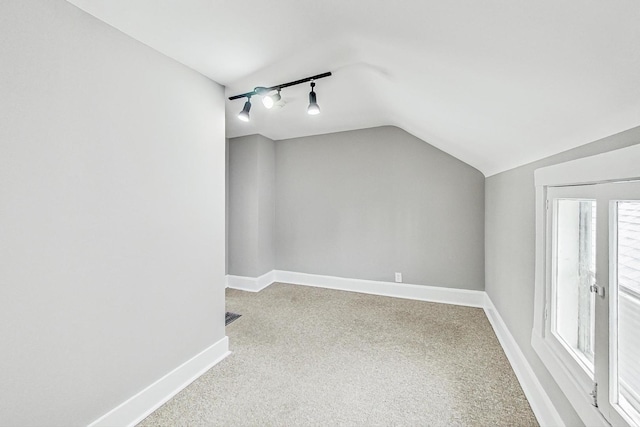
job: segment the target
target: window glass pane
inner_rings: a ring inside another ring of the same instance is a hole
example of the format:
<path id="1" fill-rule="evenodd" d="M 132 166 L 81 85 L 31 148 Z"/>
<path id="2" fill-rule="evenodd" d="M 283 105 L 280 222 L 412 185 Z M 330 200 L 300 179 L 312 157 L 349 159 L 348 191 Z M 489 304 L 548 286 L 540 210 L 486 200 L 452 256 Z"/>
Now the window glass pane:
<path id="1" fill-rule="evenodd" d="M 613 354 L 617 354 L 617 365 L 612 372 L 618 372 L 614 380 L 614 389 L 617 395 L 612 396 L 627 414 L 636 420 L 640 420 L 640 201 L 619 201 L 617 205 L 617 269 L 617 295 L 614 295 L 618 305 L 617 330 L 617 343 L 613 333 L 611 345 L 615 347 Z"/>
<path id="2" fill-rule="evenodd" d="M 590 200 L 558 199 L 556 207 L 555 264 L 554 291 L 555 301 L 553 317 L 553 329 L 555 333 L 578 361 L 593 376 L 594 344 L 594 310 L 595 298 L 589 287 L 595 282 L 596 201 Z"/>

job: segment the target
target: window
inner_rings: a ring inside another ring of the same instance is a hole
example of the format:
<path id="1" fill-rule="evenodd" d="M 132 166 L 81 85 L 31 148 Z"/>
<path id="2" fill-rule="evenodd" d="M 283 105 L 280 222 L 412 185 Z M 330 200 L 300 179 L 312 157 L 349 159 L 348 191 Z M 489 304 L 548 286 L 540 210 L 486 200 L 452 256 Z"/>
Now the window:
<path id="1" fill-rule="evenodd" d="M 553 205 L 554 213 L 552 257 L 553 268 L 552 279 L 552 315 L 551 330 L 592 379 L 594 370 L 594 343 L 595 297 L 590 288 L 595 284 L 596 202 L 592 200 L 578 199 L 555 199 Z"/>
<path id="2" fill-rule="evenodd" d="M 612 284 L 614 304 L 612 327 L 613 338 L 611 351 L 612 377 L 612 402 L 618 405 L 626 416 L 633 420 L 636 425 L 640 425 L 640 359 L 640 201 L 616 201 L 612 209 L 613 219 L 613 267 Z"/>
<path id="3" fill-rule="evenodd" d="M 640 145 L 543 169 L 536 171 L 536 291 L 534 327 L 532 334 L 532 345 L 586 425 L 614 425 L 640 427 L 640 346 L 640 181 Z"/>

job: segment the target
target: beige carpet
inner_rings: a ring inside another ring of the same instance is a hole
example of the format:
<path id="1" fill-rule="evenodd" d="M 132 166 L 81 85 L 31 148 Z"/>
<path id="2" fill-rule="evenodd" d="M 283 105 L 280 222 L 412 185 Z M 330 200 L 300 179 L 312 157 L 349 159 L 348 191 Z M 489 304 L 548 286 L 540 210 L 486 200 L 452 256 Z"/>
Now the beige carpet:
<path id="1" fill-rule="evenodd" d="M 460 425 L 475 426 L 530 426 L 538 424 L 482 309 L 407 300 L 283 284 L 273 284 L 258 294 L 227 289 L 227 310 L 243 315 L 226 328 L 233 354 L 209 371 L 142 422 L 141 426 L 195 426 L 199 425 L 250 426 L 277 425 L 282 426 L 373 425 L 440 426 Z"/>

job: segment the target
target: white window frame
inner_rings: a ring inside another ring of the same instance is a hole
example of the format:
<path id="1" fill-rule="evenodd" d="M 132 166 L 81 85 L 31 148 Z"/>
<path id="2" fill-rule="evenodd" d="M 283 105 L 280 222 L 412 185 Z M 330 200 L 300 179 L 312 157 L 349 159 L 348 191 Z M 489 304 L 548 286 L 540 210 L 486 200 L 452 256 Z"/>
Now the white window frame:
<path id="1" fill-rule="evenodd" d="M 547 191 L 549 187 L 593 184 L 640 179 L 640 144 L 633 146 L 537 169 L 535 173 L 536 215 L 536 247 L 534 317 L 531 342 L 534 349 L 582 420 L 586 425 L 605 426 L 610 425 L 596 407 L 592 406 L 589 396 L 591 385 L 572 372 L 563 361 L 564 355 L 547 335 L 547 317 L 544 313 L 550 310 L 550 299 L 549 278 L 551 261 L 549 248 L 550 240 L 547 210 Z"/>

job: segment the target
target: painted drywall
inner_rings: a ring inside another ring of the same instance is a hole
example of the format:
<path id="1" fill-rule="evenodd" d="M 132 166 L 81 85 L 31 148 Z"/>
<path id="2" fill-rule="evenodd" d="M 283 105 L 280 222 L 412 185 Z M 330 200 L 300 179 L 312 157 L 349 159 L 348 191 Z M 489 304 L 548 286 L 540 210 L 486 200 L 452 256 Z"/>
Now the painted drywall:
<path id="1" fill-rule="evenodd" d="M 261 275 L 275 268 L 275 240 L 274 236 L 275 228 L 275 143 L 270 139 L 257 134 L 258 158 L 257 156 L 258 200 L 258 227 L 257 276 Z"/>
<path id="2" fill-rule="evenodd" d="M 228 186 L 229 188 L 228 205 L 228 273 L 232 275 L 250 275 L 256 278 L 257 238 L 257 230 L 258 222 L 256 218 L 257 214 L 257 144 L 254 136 L 229 140 Z"/>
<path id="3" fill-rule="evenodd" d="M 275 147 L 273 141 L 260 135 L 230 139 L 229 144 L 229 237 L 228 241 L 229 251 L 229 275 L 257 277 L 275 268 L 274 228 L 275 224 Z"/>
<path id="4" fill-rule="evenodd" d="M 230 203 L 229 192 L 229 139 L 225 137 L 225 277 L 228 273 L 229 267 L 229 205 Z"/>
<path id="5" fill-rule="evenodd" d="M 224 103 L 223 87 L 123 34 L 63 0 L 0 1 L 0 119 L 0 362 L 0 425 L 86 425 L 224 337 Z"/>
<path id="6" fill-rule="evenodd" d="M 394 272 L 401 272 L 405 283 L 479 290 L 484 290 L 484 176 L 477 170 L 398 128 L 389 126 L 376 128 L 276 141 L 276 265 L 279 270 L 352 278 L 394 282 Z"/>
<path id="7" fill-rule="evenodd" d="M 640 143 L 640 126 L 633 129 L 527 165 L 490 177 L 486 179 L 485 200 L 486 241 L 485 245 L 486 267 L 486 290 L 506 324 L 568 425 L 582 425 L 581 421 L 533 350 L 530 343 L 533 324 L 535 258 L 535 198 L 534 175 L 535 169 Z"/>

